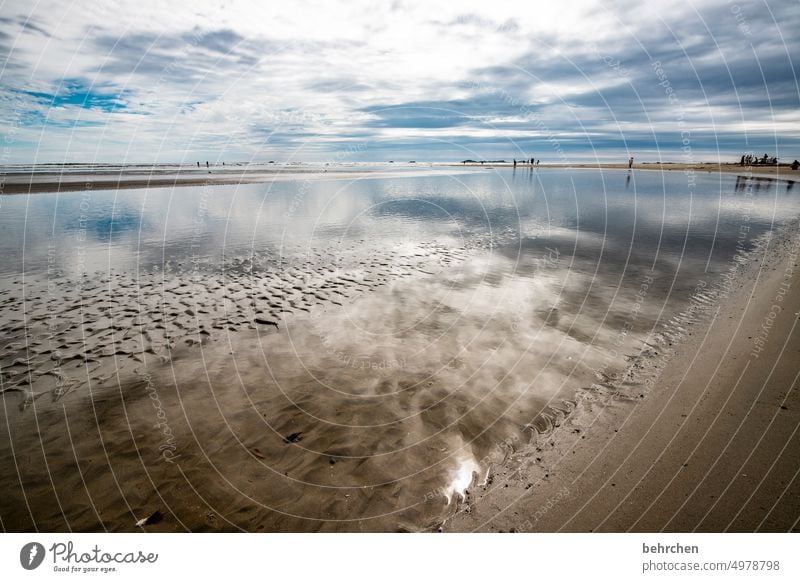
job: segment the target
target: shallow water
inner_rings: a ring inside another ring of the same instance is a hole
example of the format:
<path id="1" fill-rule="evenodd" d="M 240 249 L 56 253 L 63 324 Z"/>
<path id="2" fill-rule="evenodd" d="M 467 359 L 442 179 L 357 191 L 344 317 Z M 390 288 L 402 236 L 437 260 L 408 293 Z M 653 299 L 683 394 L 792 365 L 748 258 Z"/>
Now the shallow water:
<path id="1" fill-rule="evenodd" d="M 488 485 L 508 455 L 539 441 L 585 395 L 612 389 L 623 400 L 643 396 L 642 363 L 678 339 L 700 310 L 725 292 L 740 262 L 752 259 L 754 244 L 799 211 L 792 183 L 710 174 L 691 177 L 682 173 L 522 169 L 384 179 L 322 180 L 317 177 L 270 184 L 44 194 L 0 197 L 0 354 L 3 406 L 0 516 L 5 530 L 132 530 L 136 521 L 158 510 L 165 516 L 152 530 L 389 531 L 436 528 L 475 488 Z"/>

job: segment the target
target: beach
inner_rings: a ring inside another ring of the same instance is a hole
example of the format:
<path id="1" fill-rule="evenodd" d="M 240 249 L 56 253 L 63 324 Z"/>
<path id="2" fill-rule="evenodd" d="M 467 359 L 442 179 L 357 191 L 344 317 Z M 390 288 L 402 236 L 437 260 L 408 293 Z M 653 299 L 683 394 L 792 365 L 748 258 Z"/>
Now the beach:
<path id="1" fill-rule="evenodd" d="M 722 163 L 704 162 L 700 163 L 676 162 L 643 162 L 634 163 L 630 169 L 627 163 L 550 163 L 546 162 L 534 165 L 534 168 L 593 169 L 643 170 L 654 171 L 720 173 L 790 180 L 800 180 L 800 171 L 792 170 L 789 164 L 773 165 L 743 165 L 736 163 Z M 467 167 L 504 168 L 514 168 L 513 163 L 506 162 L 500 163 L 486 163 L 470 162 L 460 166 Z M 530 164 L 518 163 L 517 168 L 521 170 L 531 168 Z"/>
<path id="2" fill-rule="evenodd" d="M 268 4 L 255 2 L 85 3 L 9 0 L 0 18 L 2 147 L 0 151 L 0 520 L 6 577 L 113 574 L 116 581 L 262 574 L 353 582 L 376 579 L 390 564 L 393 577 L 637 579 L 796 579 L 800 516 L 800 88 L 797 81 L 800 15 L 797 3 L 700 1 L 674 4 L 615 2 L 329 2 Z"/>
<path id="3" fill-rule="evenodd" d="M 48 191 L 54 180 L 4 199 L 0 277 L 3 423 L 2 526 L 10 531 L 134 531 L 139 520 L 158 514 L 149 531 L 787 531 L 797 529 L 797 341 L 793 333 L 800 307 L 796 270 L 799 208 L 789 181 L 704 175 L 689 183 L 684 173 L 560 167 L 532 171 L 383 167 L 259 174 L 242 183 L 210 183 L 190 173 L 165 188 L 126 171 L 127 190 L 105 176 L 74 172 L 65 181 L 82 191 Z"/>
<path id="4" fill-rule="evenodd" d="M 800 340 L 797 333 L 800 307 L 800 233 L 796 225 L 761 248 L 731 283 L 731 289 L 682 335 L 661 359 L 657 354 L 640 374 L 656 374 L 649 389 L 627 398 L 613 389 L 592 391 L 580 400 L 575 411 L 558 427 L 531 446 L 520 447 L 512 464 L 496 476 L 491 486 L 476 489 L 464 509 L 444 528 L 450 531 L 565 532 L 797 532 L 800 518 L 800 458 L 795 454 L 800 443 L 800 395 L 798 391 Z"/>
<path id="5" fill-rule="evenodd" d="M 55 165 L 34 171 L 27 168 L 7 168 L 0 172 L 0 194 L 21 194 L 82 191 L 92 189 L 129 189 L 190 187 L 251 184 L 303 179 L 307 180 L 322 179 L 355 179 L 366 176 L 383 177 L 420 174 L 430 170 L 430 166 L 402 165 L 393 166 L 372 164 L 360 166 L 353 165 L 307 164 L 264 164 L 223 166 L 218 164 L 208 167 L 168 165 L 140 166 L 108 166 L 90 165 Z"/>
<path id="6" fill-rule="evenodd" d="M 130 189 L 248 184 L 303 179 L 354 179 L 367 176 L 382 177 L 420 175 L 437 170 L 457 171 L 458 167 L 465 171 L 473 171 L 514 168 L 511 163 L 470 163 L 466 164 L 377 164 L 347 167 L 323 165 L 304 165 L 296 164 L 282 165 L 262 164 L 247 168 L 215 165 L 211 168 L 199 167 L 123 167 L 101 171 L 91 167 L 81 172 L 67 167 L 55 168 L 34 172 L 12 168 L 1 173 L 0 194 L 12 194 L 80 191 L 90 189 Z M 789 166 L 743 165 L 728 163 L 654 163 L 634 163 L 633 170 L 676 172 L 721 173 L 795 181 L 800 180 L 800 171 L 794 171 Z M 539 169 L 627 170 L 629 165 L 622 163 L 564 164 L 543 163 L 532 168 Z M 518 171 L 531 169 L 531 165 L 519 164 Z"/>

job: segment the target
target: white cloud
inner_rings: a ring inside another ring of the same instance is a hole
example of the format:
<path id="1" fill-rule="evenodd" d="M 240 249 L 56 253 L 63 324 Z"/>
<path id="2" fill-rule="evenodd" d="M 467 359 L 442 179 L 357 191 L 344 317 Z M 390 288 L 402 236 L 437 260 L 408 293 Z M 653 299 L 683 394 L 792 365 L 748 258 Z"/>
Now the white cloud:
<path id="1" fill-rule="evenodd" d="M 687 63 L 670 62 L 675 85 L 692 81 L 693 68 L 726 70 L 721 51 L 741 51 L 742 32 L 727 3 L 715 1 L 680 5 L 666 11 L 654 3 L 561 1 L 543 3 L 465 0 L 458 2 L 257 2 L 241 3 L 120 1 L 83 4 L 45 1 L 34 4 L 16 1 L 4 3 L 0 42 L 9 55 L 2 72 L 2 117 L 6 124 L 24 124 L 15 134 L 17 159 L 28 161 L 37 149 L 40 161 L 85 160 L 97 151 L 138 162 L 188 157 L 277 158 L 289 147 L 320 140 L 332 145 L 370 134 L 378 139 L 427 140 L 443 135 L 458 138 L 540 138 L 542 131 L 517 125 L 526 119 L 507 99 L 538 108 L 550 127 L 567 137 L 606 129 L 612 117 L 631 131 L 657 123 L 667 131 L 674 119 L 647 64 L 661 52 L 691 55 Z M 42 111 L 41 99 L 14 107 L 23 91 L 55 94 L 65 78 L 123 91 L 126 110 L 106 111 L 76 106 L 51 111 L 47 117 L 55 122 L 42 127 L 31 121 L 30 111 Z M 450 103 L 473 123 L 431 128 L 428 116 L 417 128 L 409 118 L 395 125 L 375 107 L 419 103 Z M 795 131 L 794 123 L 784 126 L 785 114 L 779 111 L 769 120 L 760 113 L 725 130 L 767 132 Z M 787 50 L 770 30 L 754 40 L 778 61 Z M 727 119 L 743 114 L 729 106 L 702 107 L 692 117 Z M 502 89 L 487 97 L 494 101 L 481 112 L 481 92 L 474 83 L 487 81 Z M 788 33 L 796 28 L 797 19 L 788 9 L 780 23 Z M 752 35 L 763 28 L 764 13 L 753 11 Z M 697 98 L 697 90 L 680 87 L 686 104 Z M 642 83 L 623 101 L 619 96 L 636 82 Z M 715 76 L 706 89 L 714 95 L 720 82 Z M 326 154 L 316 147 L 308 152 L 315 160 Z M 618 60 L 630 76 L 607 64 Z M 790 81 L 794 72 L 788 64 L 782 74 Z M 645 94 L 646 104 L 640 104 L 635 93 Z M 647 44 L 652 36 L 660 39 L 655 47 Z"/>

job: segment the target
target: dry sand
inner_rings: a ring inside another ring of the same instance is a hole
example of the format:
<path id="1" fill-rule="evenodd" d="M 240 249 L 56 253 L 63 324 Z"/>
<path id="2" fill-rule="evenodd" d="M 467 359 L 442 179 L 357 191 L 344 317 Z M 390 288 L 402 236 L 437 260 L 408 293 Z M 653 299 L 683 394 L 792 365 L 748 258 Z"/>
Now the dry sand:
<path id="1" fill-rule="evenodd" d="M 486 487 L 475 488 L 455 518 L 445 525 L 446 531 L 625 532 L 797 531 L 800 518 L 800 396 L 796 387 L 800 369 L 800 337 L 796 329 L 800 312 L 800 233 L 796 227 L 767 243 L 736 276 L 727 294 L 724 289 L 701 317 L 687 321 L 685 332 L 674 338 L 673 345 L 655 349 L 648 370 L 630 370 L 640 378 L 651 376 L 652 389 L 642 385 L 639 399 L 625 397 L 611 386 L 596 386 L 580 398 L 576 410 L 548 436 L 518 449 L 509 463 Z M 762 340 L 762 352 L 753 351 Z"/>

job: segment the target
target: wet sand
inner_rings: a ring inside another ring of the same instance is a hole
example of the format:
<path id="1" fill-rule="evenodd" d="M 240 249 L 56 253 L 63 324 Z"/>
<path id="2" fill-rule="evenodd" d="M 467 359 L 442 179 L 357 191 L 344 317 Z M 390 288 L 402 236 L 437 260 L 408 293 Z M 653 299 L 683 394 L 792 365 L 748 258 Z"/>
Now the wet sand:
<path id="1" fill-rule="evenodd" d="M 343 179 L 356 179 L 366 177 L 384 178 L 431 174 L 446 167 L 449 173 L 460 167 L 463 171 L 474 171 L 478 169 L 512 168 L 512 164 L 446 164 L 402 169 L 353 169 L 306 167 L 297 166 L 250 170 L 213 168 L 210 172 L 203 168 L 178 171 L 145 171 L 140 168 L 132 168 L 114 172 L 94 172 L 79 174 L 13 172 L 3 173 L 0 194 L 20 194 L 112 189 L 129 189 L 226 185 L 264 183 L 280 181 L 322 179 L 328 180 Z M 643 163 L 632 166 L 636 170 L 714 172 L 728 173 L 757 178 L 761 177 L 790 180 L 800 180 L 800 171 L 794 171 L 788 166 L 741 166 L 737 164 L 700 163 L 696 164 L 672 163 Z M 604 164 L 540 164 L 536 168 L 587 169 L 599 170 L 610 169 L 628 169 L 627 164 Z M 531 167 L 520 163 L 519 171 Z"/>
<path id="2" fill-rule="evenodd" d="M 800 372 L 800 336 L 797 329 L 800 312 L 800 230 L 795 226 L 760 249 L 737 277 L 729 294 L 722 293 L 711 309 L 689 326 L 670 346 L 660 346 L 660 353 L 635 374 L 651 374 L 652 388 L 642 387 L 640 397 L 631 399 L 612 386 L 595 386 L 580 398 L 575 411 L 547 437 L 532 446 L 521 446 L 491 486 L 475 488 L 457 516 L 446 524 L 446 531 L 567 532 L 710 532 L 799 531 L 800 516 L 800 398 L 797 383 Z"/>
<path id="3" fill-rule="evenodd" d="M 0 479 L 5 494 L 2 505 L 3 527 L 9 530 L 132 531 L 135 522 L 158 510 L 167 517 L 149 528 L 155 531 L 418 531 L 452 513 L 457 498 L 480 468 L 474 457 L 499 463 L 487 425 L 506 432 L 535 417 L 544 431 L 553 413 L 548 394 L 532 398 L 506 419 L 502 417 L 520 377 L 534 372 L 522 368 L 512 373 L 503 363 L 519 354 L 516 342 L 498 347 L 487 317 L 484 304 L 474 309 L 483 318 L 473 326 L 444 301 L 430 301 L 432 289 L 445 298 L 459 295 L 457 279 L 440 286 L 439 278 L 459 276 L 452 268 L 470 261 L 471 250 L 421 242 L 413 248 L 369 254 L 362 239 L 345 248 L 297 255 L 291 262 L 279 254 L 232 260 L 222 272 L 212 266 L 167 263 L 163 271 L 106 274 L 77 281 L 62 277 L 14 279 L 14 290 L 0 291 L 3 422 L 9 439 L 0 442 L 3 457 L 16 463 Z M 482 353 L 495 352 L 495 364 L 465 357 L 445 362 L 413 329 L 391 338 L 380 335 L 383 320 L 402 321 L 418 301 L 425 305 L 418 330 L 452 329 L 458 316 L 458 333 L 448 333 L 455 354 L 471 343 Z M 471 391 L 489 382 L 499 384 L 492 395 Z M 447 475 L 464 470 L 464 481 L 453 485 Z M 374 336 L 366 345 L 358 330 Z"/>
<path id="4" fill-rule="evenodd" d="M 719 530 L 744 507 L 737 529 L 790 529 L 798 514 L 791 452 L 795 450 L 796 400 L 772 406 L 793 380 L 793 358 L 780 362 L 786 381 L 727 400 L 748 348 L 772 303 L 789 250 L 779 236 L 764 250 L 771 267 L 757 269 L 758 248 L 736 274 L 733 288 L 700 287 L 684 310 L 698 267 L 708 264 L 704 221 L 696 239 L 687 239 L 677 195 L 674 214 L 658 214 L 654 224 L 670 226 L 657 247 L 678 249 L 659 262 L 660 280 L 636 322 L 626 318 L 642 276 L 652 271 L 646 227 L 635 240 L 631 220 L 608 225 L 622 245 L 585 219 L 582 231 L 548 227 L 548 236 L 520 238 L 520 228 L 498 222 L 490 232 L 464 229 L 458 237 L 408 231 L 431 204 L 413 210 L 395 183 L 380 191 L 393 197 L 373 206 L 379 224 L 355 237 L 337 235 L 313 244 L 298 241 L 220 261 L 195 250 L 170 260 L 159 242 L 159 261 L 122 265 L 77 277 L 60 273 L 48 253 L 45 271 L 7 276 L 0 292 L 0 356 L 3 414 L 0 455 L 7 463 L 0 475 L 2 528 L 11 531 L 132 531 L 136 522 L 159 510 L 165 517 L 151 531 L 510 531 L 689 529 L 711 503 L 705 494 L 683 497 L 688 486 L 723 487 L 728 472 L 738 470 L 759 482 L 708 493 L 720 501 L 700 529 Z M 782 315 L 773 321 L 764 352 L 748 367 L 747 386 L 757 390 L 775 345 L 790 335 Z M 713 224 L 717 251 L 734 242 L 729 218 Z M 400 215 L 403 236 L 393 243 L 385 221 L 391 208 Z M 791 287 L 782 314 L 799 310 Z M 718 309 L 706 343 L 694 343 Z M 776 500 L 780 503 L 762 527 L 757 522 Z M 737 418 L 748 417 L 725 450 Z M 716 374 L 707 390 L 700 373 Z M 709 364 L 725 357 L 721 372 Z"/>
<path id="5" fill-rule="evenodd" d="M 190 168 L 178 171 L 154 169 L 150 171 L 135 167 L 125 168 L 119 171 L 93 171 L 81 173 L 35 172 L 10 172 L 0 173 L 0 194 L 22 194 L 95 190 L 233 185 L 266 183 L 299 180 L 332 180 L 357 179 L 366 177 L 387 178 L 404 176 L 408 177 L 433 173 L 437 169 L 420 164 L 419 168 L 393 169 L 389 167 L 381 169 L 344 168 L 338 167 L 291 166 L 246 170 L 215 167 L 211 170 Z M 473 167 L 461 171 L 474 171 Z M 449 168 L 447 172 L 452 173 L 453 168 Z"/>

